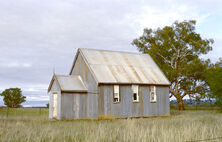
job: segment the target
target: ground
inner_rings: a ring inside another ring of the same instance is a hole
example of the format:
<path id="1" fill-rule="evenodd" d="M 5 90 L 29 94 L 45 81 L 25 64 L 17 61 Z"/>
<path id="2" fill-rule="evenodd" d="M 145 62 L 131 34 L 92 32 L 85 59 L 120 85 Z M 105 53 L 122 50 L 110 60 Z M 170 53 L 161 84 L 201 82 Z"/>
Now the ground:
<path id="1" fill-rule="evenodd" d="M 128 119 L 102 120 L 84 120 L 62 121 L 48 121 L 48 109 L 11 109 L 9 110 L 0 108 L 0 141 L 4 142 L 8 141 L 13 142 L 19 141 L 23 142 L 25 141 L 46 142 L 53 141 L 57 142 L 66 141 L 68 142 L 73 141 L 96 141 L 94 142 L 103 141 L 140 141 L 145 142 L 150 141 L 169 142 L 192 141 L 196 140 L 215 139 L 212 141 L 222 141 L 222 113 L 217 110 L 197 110 L 183 111 L 171 110 L 171 116 L 163 117 L 138 118 Z"/>

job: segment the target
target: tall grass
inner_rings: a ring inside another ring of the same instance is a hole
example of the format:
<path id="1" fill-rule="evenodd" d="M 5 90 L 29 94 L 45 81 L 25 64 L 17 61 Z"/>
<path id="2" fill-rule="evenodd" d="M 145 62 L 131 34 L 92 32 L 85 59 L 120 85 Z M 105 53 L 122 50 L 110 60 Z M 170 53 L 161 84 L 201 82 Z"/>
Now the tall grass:
<path id="1" fill-rule="evenodd" d="M 0 141 L 4 142 L 8 141 L 13 142 L 19 141 L 42 142 L 55 141 L 53 142 L 74 141 L 88 141 L 92 142 L 109 141 L 138 141 L 145 142 L 149 141 L 166 142 L 175 142 L 195 140 L 222 137 L 222 113 L 218 113 L 217 111 L 188 111 L 180 112 L 174 109 L 171 113 L 171 116 L 167 117 L 136 118 L 132 119 L 96 120 L 84 120 L 62 121 L 49 121 L 48 118 L 47 109 L 43 110 L 40 114 L 38 109 L 11 110 L 7 118 L 5 110 L 0 109 Z M 222 139 L 218 139 L 218 141 L 222 141 Z"/>

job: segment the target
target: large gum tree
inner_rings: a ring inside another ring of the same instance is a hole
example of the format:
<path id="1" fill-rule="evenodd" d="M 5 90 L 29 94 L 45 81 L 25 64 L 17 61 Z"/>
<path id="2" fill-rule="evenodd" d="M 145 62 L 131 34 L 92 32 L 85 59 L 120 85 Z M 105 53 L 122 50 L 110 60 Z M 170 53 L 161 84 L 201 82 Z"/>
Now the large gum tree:
<path id="1" fill-rule="evenodd" d="M 208 53 L 208 52 L 212 50 L 213 39 L 203 39 L 199 34 L 195 32 L 196 21 L 191 20 L 180 22 L 176 21 L 170 26 L 166 26 L 155 30 L 149 29 L 144 29 L 143 35 L 138 38 L 133 40 L 132 44 L 137 47 L 140 52 L 147 53 L 152 56 L 152 57 L 162 70 L 165 74 L 171 83 L 170 90 L 170 97 L 174 96 L 177 100 L 179 110 L 184 110 L 183 97 L 188 96 L 191 98 L 198 98 L 205 95 L 209 89 L 207 84 L 204 80 L 204 73 L 209 63 L 209 61 L 201 59 L 200 56 Z"/>

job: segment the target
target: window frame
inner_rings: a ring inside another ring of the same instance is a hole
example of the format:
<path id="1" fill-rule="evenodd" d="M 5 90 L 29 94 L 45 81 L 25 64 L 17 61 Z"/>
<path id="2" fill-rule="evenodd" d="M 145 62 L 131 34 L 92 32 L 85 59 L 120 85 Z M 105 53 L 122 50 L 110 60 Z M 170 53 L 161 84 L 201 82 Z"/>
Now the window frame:
<path id="1" fill-rule="evenodd" d="M 156 103 L 157 101 L 157 95 L 156 90 L 156 86 L 150 86 L 149 88 L 151 88 L 149 90 L 151 91 L 149 91 L 150 103 Z M 154 100 L 152 100 L 151 93 L 154 92 Z M 152 92 L 152 87 L 153 87 L 153 91 Z"/>
<path id="2" fill-rule="evenodd" d="M 113 85 L 113 103 L 116 104 L 120 103 L 120 85 Z M 115 86 L 118 86 L 118 101 L 116 103 L 115 100 Z"/>
<path id="3" fill-rule="evenodd" d="M 133 103 L 138 103 L 139 102 L 139 85 L 132 85 L 131 88 L 132 89 L 132 101 Z M 137 100 L 134 100 L 134 93 L 136 93 L 137 94 Z M 134 87 L 136 87 L 136 91 L 134 90 Z M 135 92 L 134 92 L 135 91 Z"/>

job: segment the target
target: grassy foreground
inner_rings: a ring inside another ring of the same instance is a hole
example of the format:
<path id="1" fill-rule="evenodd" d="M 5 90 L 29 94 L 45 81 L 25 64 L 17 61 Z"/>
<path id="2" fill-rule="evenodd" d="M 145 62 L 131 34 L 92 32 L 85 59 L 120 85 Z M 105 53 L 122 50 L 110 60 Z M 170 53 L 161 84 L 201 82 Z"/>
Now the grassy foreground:
<path id="1" fill-rule="evenodd" d="M 24 109 L 13 109 L 8 111 L 5 109 L 0 109 L 0 142 L 17 142 L 15 141 L 22 142 L 26 141 L 45 142 L 53 141 L 57 142 L 68 141 L 66 142 L 75 141 L 88 141 L 92 142 L 105 141 L 140 141 L 145 142 L 149 141 L 170 142 L 174 142 L 198 140 L 215 138 L 222 137 L 222 114 L 215 110 L 197 111 L 186 111 L 180 112 L 172 109 L 171 116 L 167 117 L 136 118 L 132 119 L 103 120 L 85 120 L 63 121 L 48 121 L 48 109 Z M 212 141 L 222 141 L 222 139 L 216 139 Z"/>

